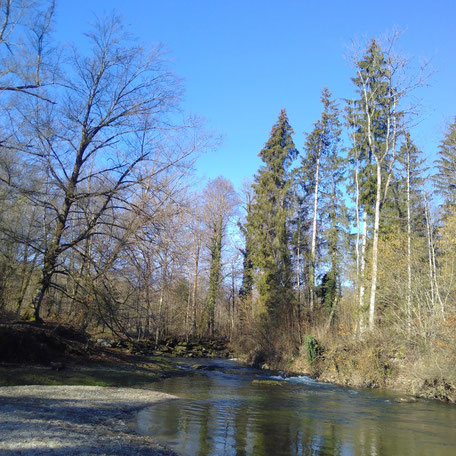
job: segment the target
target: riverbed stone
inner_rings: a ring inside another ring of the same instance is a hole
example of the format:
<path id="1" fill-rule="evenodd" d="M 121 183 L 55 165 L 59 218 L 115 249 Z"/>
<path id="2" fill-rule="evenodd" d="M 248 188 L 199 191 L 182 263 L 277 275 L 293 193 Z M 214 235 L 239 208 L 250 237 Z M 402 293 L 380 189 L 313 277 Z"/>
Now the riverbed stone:
<path id="1" fill-rule="evenodd" d="M 36 456 L 50 455 L 55 456 L 73 455 L 80 456 L 96 455 L 131 456 L 135 455 L 162 456 L 170 456 L 176 454 L 160 445 L 150 437 L 137 435 L 126 424 L 131 420 L 133 412 L 140 409 L 175 397 L 162 393 L 141 389 L 76 386 L 17 386 L 17 387 L 0 387 L 0 454 L 17 455 L 32 454 Z"/>

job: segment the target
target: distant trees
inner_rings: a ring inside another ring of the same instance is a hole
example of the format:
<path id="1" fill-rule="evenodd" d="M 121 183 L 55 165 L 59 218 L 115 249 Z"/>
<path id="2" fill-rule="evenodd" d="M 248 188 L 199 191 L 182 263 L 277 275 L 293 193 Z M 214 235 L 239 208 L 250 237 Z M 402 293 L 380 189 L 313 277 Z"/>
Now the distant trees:
<path id="1" fill-rule="evenodd" d="M 47 173 L 47 185 L 55 202 L 51 206 L 49 195 L 36 201 L 50 212 L 49 239 L 43 253 L 41 278 L 33 298 L 35 319 L 39 321 L 42 300 L 59 268 L 59 258 L 66 250 L 74 248 L 97 231 L 116 223 L 115 214 L 129 209 L 128 196 L 134 192 L 132 188 L 187 157 L 194 150 L 172 151 L 172 144 L 166 144 L 160 130 L 168 121 L 167 116 L 176 105 L 179 90 L 174 77 L 164 68 L 158 49 L 148 53 L 137 47 L 127 47 L 119 21 L 115 17 L 97 24 L 95 29 L 89 36 L 92 42 L 92 55 L 82 58 L 76 53 L 72 56 L 71 67 L 66 69 L 67 76 L 63 82 L 65 89 L 52 109 L 44 111 L 33 105 L 27 117 L 29 132 L 32 136 L 25 153 L 33 162 Z M 169 148 L 164 153 L 163 146 Z"/>
<path id="2" fill-rule="evenodd" d="M 407 63 L 374 39 L 354 59 L 353 96 L 346 101 L 343 126 L 341 108 L 326 88 L 321 92 L 322 113 L 306 138 L 300 163 L 287 113 L 282 109 L 259 156 L 263 162 L 252 184 L 245 185 L 240 198 L 227 178 L 217 177 L 199 188 L 186 177 L 198 153 L 214 144 L 195 119 L 182 119 L 179 109 L 182 86 L 166 65 L 160 48 L 148 51 L 129 39 L 117 17 L 101 19 L 87 36 L 92 48 L 83 56 L 74 49 L 67 55 L 52 38 L 53 2 L 0 1 L 0 104 L 0 280 L 0 314 L 24 318 L 53 319 L 107 331 L 132 340 L 146 337 L 156 342 L 170 337 L 202 338 L 224 336 L 264 361 L 279 359 L 281 352 L 294 353 L 300 343 L 316 340 L 331 328 L 331 337 L 367 339 L 381 336 L 410 347 L 428 346 L 449 333 L 456 309 L 455 267 L 456 123 L 451 124 L 440 146 L 434 185 L 441 208 L 432 207 L 431 181 L 424 178 L 423 152 L 414 143 L 404 102 L 414 84 L 404 84 Z"/>
<path id="3" fill-rule="evenodd" d="M 42 171 L 30 167 L 18 159 L 18 154 L 28 146 L 28 142 L 22 142 L 18 136 L 22 125 L 22 115 L 15 117 L 15 111 L 19 104 L 41 102 L 48 106 L 52 101 L 46 97 L 45 88 L 53 85 L 56 68 L 53 50 L 50 44 L 50 38 L 54 17 L 54 1 L 46 1 L 41 3 L 18 0 L 5 0 L 0 2 L 0 101 L 1 105 L 0 116 L 0 273 L 0 310 L 6 305 L 9 299 L 15 300 L 16 310 L 20 311 L 32 278 L 33 267 L 38 259 L 38 252 L 30 247 L 24 240 L 41 237 L 39 244 L 43 244 L 43 233 L 37 230 L 37 223 L 43 216 L 41 209 L 29 206 L 29 200 L 32 195 L 39 191 L 40 181 L 32 176 Z M 25 188 L 26 192 L 19 192 L 18 188 Z M 14 286 L 19 282 L 19 287 Z"/>
<path id="4" fill-rule="evenodd" d="M 226 235 L 227 226 L 238 208 L 238 198 L 230 181 L 222 177 L 209 181 L 203 193 L 204 204 L 203 211 L 204 223 L 208 232 L 208 248 L 210 255 L 209 278 L 209 285 L 207 301 L 208 319 L 208 334 L 213 337 L 215 329 L 215 307 L 220 291 L 219 290 L 222 278 L 222 250 Z"/>
<path id="5" fill-rule="evenodd" d="M 293 163 L 296 154 L 288 121 L 282 112 L 265 147 L 260 153 L 263 163 L 252 186 L 253 195 L 246 207 L 246 223 L 240 225 L 245 244 L 241 297 L 253 309 L 256 305 L 267 310 L 270 321 L 279 325 L 271 330 L 276 339 L 285 337 L 283 328 L 288 328 L 289 343 L 306 340 L 303 335 L 308 332 L 327 330 L 331 324 L 341 331 L 350 331 L 362 340 L 377 334 L 374 330 L 393 331 L 409 343 L 417 336 L 431 341 L 430 329 L 446 319 L 448 303 L 453 293 L 451 267 L 442 249 L 451 250 L 451 217 L 436 220 L 429 208 L 422 154 L 413 141 L 407 127 L 410 112 L 404 105 L 410 92 L 421 84 L 421 74 L 415 81 L 407 78 L 408 62 L 393 52 L 394 38 L 385 48 L 373 39 L 360 56 L 355 55 L 354 98 L 346 100 L 345 123 L 351 144 L 345 149 L 341 114 L 328 89 L 324 89 L 321 97 L 323 108 L 321 117 L 307 137 L 300 165 Z M 444 211 L 451 215 L 451 137 L 453 124 L 442 144 L 438 163 L 441 173 L 436 180 L 447 196 Z M 257 316 L 257 322 L 261 326 L 261 317 Z M 354 198 L 347 204 L 349 194 Z"/>
<path id="6" fill-rule="evenodd" d="M 53 2 L 46 11 L 36 10 L 33 3 L 2 1 L 3 24 L 0 43 L 6 50 L 2 55 L 5 71 L 2 77 L 2 103 L 8 105 L 8 113 L 3 119 L 0 165 L 0 193 L 5 196 L 5 204 L 22 203 L 24 224 L 11 225 L 13 211 L 8 210 L 0 231 L 22 257 L 10 258 L 20 276 L 20 286 L 17 292 L 17 312 L 23 312 L 27 295 L 36 320 L 41 322 L 43 302 L 54 294 L 59 295 L 59 307 L 65 299 L 87 308 L 88 299 L 101 298 L 94 287 L 110 275 L 113 267 L 145 222 L 155 223 L 154 215 L 163 213 L 160 208 L 173 196 L 190 160 L 209 143 L 203 131 L 197 132 L 195 119 L 179 120 L 177 109 L 182 88 L 176 78 L 165 65 L 160 48 L 148 51 L 129 40 L 118 18 L 110 17 L 99 20 L 87 36 L 92 46 L 90 55 L 82 56 L 75 49 L 61 62 L 51 62 L 49 48 L 53 9 Z M 117 291 L 105 281 L 104 301 L 113 299 Z M 31 29 L 23 36 L 16 28 Z M 111 314 L 117 306 L 110 306 Z"/>

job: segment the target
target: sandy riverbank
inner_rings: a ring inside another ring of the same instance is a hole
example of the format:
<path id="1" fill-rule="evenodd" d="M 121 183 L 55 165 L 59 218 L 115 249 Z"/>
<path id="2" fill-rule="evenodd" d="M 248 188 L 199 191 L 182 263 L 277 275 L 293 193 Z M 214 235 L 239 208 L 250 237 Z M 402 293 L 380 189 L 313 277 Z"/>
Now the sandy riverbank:
<path id="1" fill-rule="evenodd" d="M 166 394 L 145 389 L 115 388 L 92 386 L 15 386 L 0 388 L 0 453 L 5 456 L 22 455 L 26 456 L 47 455 L 85 455 L 117 455 L 128 456 L 132 455 L 171 456 L 176 454 L 162 447 L 150 437 L 137 435 L 128 425 L 135 411 L 162 401 L 176 398 Z"/>

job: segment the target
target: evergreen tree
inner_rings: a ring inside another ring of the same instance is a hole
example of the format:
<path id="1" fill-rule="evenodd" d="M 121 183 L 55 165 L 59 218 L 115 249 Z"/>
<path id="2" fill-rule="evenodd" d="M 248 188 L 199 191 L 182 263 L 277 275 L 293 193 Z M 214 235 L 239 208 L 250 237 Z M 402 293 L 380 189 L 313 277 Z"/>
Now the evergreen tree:
<path id="1" fill-rule="evenodd" d="M 304 286 L 310 281 L 308 276 L 309 272 L 310 244 L 309 234 L 310 220 L 309 216 L 310 208 L 308 203 L 308 199 L 302 190 L 300 172 L 299 168 L 294 170 L 293 197 L 292 204 L 293 214 L 289 223 L 291 238 L 290 244 L 292 253 L 292 269 L 294 272 L 294 286 L 296 291 L 297 307 L 297 317 L 299 324 L 301 323 L 304 309 L 304 305 L 309 303 L 308 292 Z"/>
<path id="2" fill-rule="evenodd" d="M 242 283 L 239 292 L 240 297 L 245 298 L 250 297 L 253 289 L 254 280 L 253 273 L 252 248 L 252 241 L 251 236 L 246 226 L 239 223 L 239 227 L 241 232 L 244 237 L 244 247 L 241 251 L 243 262 L 243 268 Z"/>
<path id="3" fill-rule="evenodd" d="M 288 223 L 291 213 L 290 207 L 292 180 L 290 174 L 290 166 L 298 153 L 292 139 L 293 130 L 289 123 L 285 110 L 282 110 L 278 119 L 272 129 L 269 140 L 259 154 L 264 164 L 255 177 L 254 188 L 255 198 L 247 218 L 247 228 L 252 236 L 252 258 L 255 271 L 255 280 L 260 302 L 267 311 L 272 322 L 277 324 L 284 315 L 291 319 L 292 305 L 293 299 L 291 289 L 292 277 L 289 246 L 289 232 Z"/>
<path id="4" fill-rule="evenodd" d="M 396 68 L 396 64 L 389 56 L 385 55 L 377 41 L 373 38 L 364 57 L 356 62 L 357 75 L 352 79 L 360 99 L 350 101 L 350 109 L 349 116 L 354 125 L 354 136 L 356 144 L 356 159 L 358 166 L 364 163 L 364 169 L 357 167 L 357 197 L 359 201 L 358 207 L 363 206 L 363 232 L 361 261 L 359 266 L 362 272 L 359 299 L 360 310 L 364 311 L 363 295 L 364 285 L 364 271 L 366 263 L 367 226 L 369 215 L 373 214 L 371 261 L 371 292 L 369 306 L 369 329 L 373 330 L 376 311 L 376 296 L 378 273 L 378 245 L 381 214 L 393 173 L 395 157 L 394 152 L 397 140 L 399 123 L 403 115 L 398 108 L 399 99 L 406 93 L 393 85 Z M 364 323 L 360 321 L 361 329 Z"/>
<path id="5" fill-rule="evenodd" d="M 401 146 L 397 154 L 397 158 L 394 173 L 391 177 L 389 194 L 383 205 L 383 216 L 381 221 L 380 230 L 383 236 L 396 232 L 406 232 L 408 223 L 410 222 L 414 234 L 425 236 L 426 229 L 425 224 L 424 206 L 422 193 L 424 184 L 423 173 L 427 170 L 423 165 L 425 160 L 421 158 L 422 153 L 416 146 L 411 138 L 410 133 L 406 131 L 401 142 Z"/>
<path id="6" fill-rule="evenodd" d="M 245 214 L 246 219 L 243 221 L 239 220 L 237 225 L 244 239 L 244 248 L 240 248 L 240 252 L 242 256 L 243 267 L 242 272 L 242 282 L 239 291 L 239 295 L 243 301 L 244 300 L 251 297 L 254 284 L 254 269 L 252 255 L 253 257 L 253 240 L 251 232 L 251 225 L 248 224 L 248 218 L 251 212 L 252 205 L 254 200 L 253 189 L 250 182 L 244 181 L 242 194 L 243 198 Z"/>
<path id="7" fill-rule="evenodd" d="M 302 161 L 300 171 L 301 184 L 305 194 L 313 199 L 310 255 L 309 266 L 309 283 L 310 313 L 312 317 L 315 301 L 315 287 L 317 264 L 317 237 L 323 237 L 318 225 L 322 222 L 322 198 L 325 194 L 325 207 L 333 229 L 327 232 L 330 236 L 329 247 L 334 256 L 332 263 L 332 273 L 333 283 L 336 283 L 335 253 L 337 241 L 333 235 L 336 224 L 336 214 L 335 199 L 340 179 L 338 168 L 340 163 L 338 156 L 338 147 L 340 140 L 341 128 L 339 120 L 339 111 L 335 103 L 331 98 L 331 93 L 326 87 L 322 92 L 321 99 L 323 110 L 320 120 L 315 123 L 313 131 L 307 135 L 305 146 L 306 154 Z"/>
<path id="8" fill-rule="evenodd" d="M 400 214 L 405 214 L 404 220 L 410 218 L 411 231 L 416 235 L 424 237 L 426 229 L 425 218 L 425 207 L 423 195 L 425 180 L 423 176 L 427 169 L 424 165 L 426 160 L 422 157 L 423 153 L 414 143 L 409 132 L 406 132 L 399 151 L 398 160 L 401 169 L 399 170 L 400 176 L 398 180 L 400 184 L 400 196 L 397 198 L 402 207 Z M 406 215 L 410 209 L 410 217 Z"/>
<path id="9" fill-rule="evenodd" d="M 331 322 L 336 310 L 336 307 L 341 295 L 341 280 L 342 244 L 344 232 L 346 233 L 348 221 L 346 216 L 347 212 L 345 205 L 341 187 L 344 181 L 346 160 L 340 154 L 341 150 L 340 143 L 341 125 L 337 116 L 332 119 L 332 143 L 327 158 L 325 170 L 325 178 L 323 182 L 322 195 L 322 211 L 323 237 L 325 241 L 325 246 L 326 260 L 329 265 L 329 269 L 326 273 L 326 280 L 323 299 L 323 303 L 330 313 L 329 323 Z M 334 114 L 339 114 L 336 106 Z"/>
<path id="10" fill-rule="evenodd" d="M 416 233 L 424 233 L 424 226 L 419 228 L 420 222 L 424 217 L 416 217 L 417 213 L 424 214 L 424 210 L 413 210 L 417 208 L 424 209 L 420 203 L 419 197 L 423 183 L 421 175 L 422 171 L 421 167 L 424 161 L 419 158 L 421 153 L 412 141 L 409 133 L 407 132 L 403 143 L 400 150 L 400 162 L 403 164 L 405 172 L 405 184 L 407 223 L 407 300 L 406 308 L 407 318 L 407 328 L 410 335 L 412 322 L 412 230 Z"/>
<path id="11" fill-rule="evenodd" d="M 454 208 L 456 203 L 456 117 L 454 121 L 449 127 L 444 139 L 441 143 L 439 149 L 439 158 L 436 162 L 439 173 L 434 178 L 436 188 L 444 198 L 444 207 L 446 212 L 447 212 Z"/>

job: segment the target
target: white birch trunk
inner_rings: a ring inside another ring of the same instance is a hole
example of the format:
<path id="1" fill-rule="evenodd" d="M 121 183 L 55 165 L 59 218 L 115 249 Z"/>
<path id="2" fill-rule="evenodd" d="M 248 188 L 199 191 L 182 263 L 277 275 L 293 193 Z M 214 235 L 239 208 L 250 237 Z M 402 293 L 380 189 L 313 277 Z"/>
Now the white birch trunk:
<path id="1" fill-rule="evenodd" d="M 374 228 L 372 248 L 372 272 L 371 291 L 369 307 L 369 329 L 371 332 L 374 328 L 375 320 L 376 289 L 377 287 L 378 265 L 378 247 L 379 231 L 380 215 L 381 193 L 382 178 L 381 173 L 381 163 L 377 159 L 377 165 L 376 200 L 375 205 Z"/>
<path id="2" fill-rule="evenodd" d="M 310 282 L 311 286 L 310 295 L 310 314 L 312 319 L 314 309 L 315 297 L 315 268 L 316 246 L 317 225 L 318 207 L 319 176 L 320 168 L 320 162 L 321 150 L 318 151 L 316 166 L 316 171 L 314 193 L 314 208 L 312 230 L 311 253 L 311 267 Z"/>
<path id="3" fill-rule="evenodd" d="M 365 278 L 366 258 L 367 236 L 367 211 L 364 211 L 363 216 L 363 224 L 362 243 L 360 261 L 360 274 L 359 297 L 359 301 L 360 319 L 359 323 L 360 333 L 362 335 L 365 330 L 365 310 L 364 306 L 365 284 Z"/>
<path id="4" fill-rule="evenodd" d="M 411 250 L 411 224 L 410 189 L 410 152 L 411 151 L 407 150 L 407 266 L 408 276 L 407 299 L 407 331 L 410 336 L 411 330 L 412 316 L 411 303 L 412 285 Z"/>
<path id="5" fill-rule="evenodd" d="M 425 210 L 426 224 L 427 232 L 428 248 L 429 270 L 429 275 L 431 290 L 431 304 L 433 309 L 435 309 L 435 301 L 434 278 L 433 272 L 432 251 L 432 244 L 431 227 L 430 222 L 429 209 L 427 200 L 426 193 L 424 193 L 425 203 Z"/>

